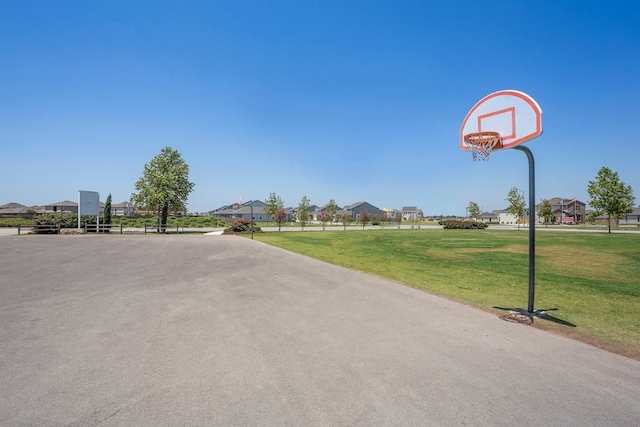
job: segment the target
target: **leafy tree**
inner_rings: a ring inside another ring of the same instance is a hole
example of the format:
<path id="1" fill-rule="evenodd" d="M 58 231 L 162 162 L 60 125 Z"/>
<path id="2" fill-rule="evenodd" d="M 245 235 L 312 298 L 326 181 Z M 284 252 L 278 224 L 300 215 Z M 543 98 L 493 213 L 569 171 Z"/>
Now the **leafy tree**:
<path id="1" fill-rule="evenodd" d="M 358 217 L 358 222 L 362 224 L 363 229 L 363 231 L 366 225 L 371 219 L 371 217 L 369 213 L 365 210 L 364 210 L 362 211 L 361 211 Z"/>
<path id="2" fill-rule="evenodd" d="M 303 232 L 305 224 L 309 221 L 310 216 L 309 215 L 310 200 L 305 194 L 301 200 L 298 206 L 298 210 L 297 214 L 298 220 L 301 226 Z"/>
<path id="3" fill-rule="evenodd" d="M 384 227 L 384 224 L 388 224 L 390 222 L 389 213 L 386 211 L 384 211 L 382 217 L 382 222 Z"/>
<path id="4" fill-rule="evenodd" d="M 338 207 L 334 199 L 330 199 L 325 209 L 327 216 L 328 221 L 326 222 L 332 222 L 336 219 L 336 215 Z"/>
<path id="5" fill-rule="evenodd" d="M 553 209 L 551 204 L 548 199 L 543 199 L 538 212 L 539 217 L 543 218 L 543 221 L 546 227 L 550 223 L 554 221 L 555 217 Z"/>
<path id="6" fill-rule="evenodd" d="M 608 215 L 608 230 L 611 234 L 611 219 L 612 217 L 617 221 L 627 213 L 633 212 L 633 204 L 635 200 L 631 186 L 628 186 L 621 182 L 617 173 L 606 167 L 602 167 L 594 181 L 589 181 L 587 191 L 591 199 L 589 205 L 596 211 L 597 216 L 604 213 Z"/>
<path id="7" fill-rule="evenodd" d="M 287 218 L 287 214 L 286 209 L 282 208 L 277 210 L 273 217 L 272 217 L 277 224 L 278 226 L 278 230 L 281 231 L 281 227 L 284 222 L 285 222 Z"/>
<path id="8" fill-rule="evenodd" d="M 345 231 L 346 231 L 346 227 L 351 223 L 351 216 L 345 211 L 343 211 L 340 216 L 340 220 L 343 225 Z"/>
<path id="9" fill-rule="evenodd" d="M 509 191 L 506 201 L 507 201 L 511 204 L 507 208 L 507 212 L 517 217 L 518 229 L 520 222 L 525 216 L 525 207 L 526 205 L 524 197 L 519 191 L 516 187 L 512 187 Z"/>
<path id="10" fill-rule="evenodd" d="M 470 201 L 468 206 L 467 209 L 469 218 L 479 219 L 481 217 L 482 213 L 479 206 L 476 202 L 472 201 Z"/>
<path id="11" fill-rule="evenodd" d="M 397 228 L 400 229 L 402 224 L 403 218 L 402 212 L 398 211 L 395 211 L 395 215 L 394 218 L 397 225 Z"/>
<path id="12" fill-rule="evenodd" d="M 158 232 L 164 231 L 167 220 L 169 210 L 178 211 L 185 211 L 188 196 L 196 185 L 189 181 L 189 166 L 182 158 L 178 151 L 170 147 L 164 147 L 150 162 L 145 165 L 142 177 L 135 183 L 136 193 L 131 194 L 131 202 L 136 206 L 152 210 L 158 213 Z"/>
<path id="13" fill-rule="evenodd" d="M 284 210 L 284 203 L 280 196 L 272 192 L 266 202 L 265 213 L 268 214 L 277 224 L 280 232 L 282 225 L 286 219 L 286 213 Z"/>
<path id="14" fill-rule="evenodd" d="M 319 219 L 322 225 L 323 231 L 325 231 L 325 227 L 327 222 L 329 222 L 329 215 L 326 210 L 322 210 L 319 215 L 318 219 Z"/>

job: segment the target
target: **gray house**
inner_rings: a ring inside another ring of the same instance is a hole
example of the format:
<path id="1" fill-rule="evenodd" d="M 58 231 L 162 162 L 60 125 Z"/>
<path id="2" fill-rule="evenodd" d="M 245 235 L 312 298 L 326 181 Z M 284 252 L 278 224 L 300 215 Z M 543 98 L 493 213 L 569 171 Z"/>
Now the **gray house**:
<path id="1" fill-rule="evenodd" d="M 347 212 L 350 215 L 353 222 L 357 221 L 361 212 L 366 210 L 367 212 L 372 218 L 376 215 L 382 218 L 384 214 L 384 212 L 378 208 L 366 202 L 357 202 L 350 205 L 344 207 L 343 210 Z"/>
<path id="2" fill-rule="evenodd" d="M 11 202 L 0 206 L 0 217 L 20 217 L 27 218 L 31 217 L 35 213 L 40 213 L 44 212 L 43 208 L 35 206 L 29 207 L 23 205 L 15 202 Z"/>
<path id="3" fill-rule="evenodd" d="M 499 221 L 498 215 L 492 212 L 485 212 L 480 215 L 480 221 L 483 222 L 494 223 L 498 223 Z"/>
<path id="4" fill-rule="evenodd" d="M 45 205 L 44 208 L 45 212 L 55 212 L 60 213 L 65 212 L 78 213 L 78 203 L 66 200 L 62 201 Z"/>
<path id="5" fill-rule="evenodd" d="M 259 200 L 253 200 L 241 204 L 237 203 L 223 206 L 207 213 L 211 216 L 218 217 L 229 222 L 233 222 L 234 220 L 242 218 L 250 220 L 252 219 L 257 222 L 262 222 L 273 221 L 265 211 L 266 204 Z"/>

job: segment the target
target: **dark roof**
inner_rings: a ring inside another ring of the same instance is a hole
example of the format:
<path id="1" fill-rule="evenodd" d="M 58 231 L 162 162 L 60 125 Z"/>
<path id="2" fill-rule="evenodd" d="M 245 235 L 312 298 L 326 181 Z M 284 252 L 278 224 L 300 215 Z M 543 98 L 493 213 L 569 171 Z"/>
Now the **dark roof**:
<path id="1" fill-rule="evenodd" d="M 76 207 L 79 205 L 75 202 L 64 200 L 66 201 L 55 202 L 57 203 L 46 204 L 45 206 L 71 206 Z"/>
<path id="2" fill-rule="evenodd" d="M 15 202 L 11 202 L 3 205 L 0 205 L 0 209 L 10 209 L 25 208 L 27 207 L 23 205 Z"/>
<path id="3" fill-rule="evenodd" d="M 347 205 L 343 208 L 346 210 L 351 210 L 367 202 L 359 201 L 361 202 L 356 202 L 350 205 Z"/>

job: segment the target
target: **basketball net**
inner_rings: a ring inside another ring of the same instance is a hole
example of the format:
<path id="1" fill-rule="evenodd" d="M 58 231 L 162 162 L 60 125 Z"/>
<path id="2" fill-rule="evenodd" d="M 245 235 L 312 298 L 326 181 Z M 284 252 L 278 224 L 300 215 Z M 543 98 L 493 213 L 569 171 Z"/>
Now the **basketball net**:
<path id="1" fill-rule="evenodd" d="M 494 132 L 479 132 L 465 135 L 464 138 L 465 143 L 468 145 L 473 157 L 473 161 L 483 160 L 484 161 L 489 160 L 490 152 L 496 147 L 500 148 L 502 146 L 500 133 Z"/>

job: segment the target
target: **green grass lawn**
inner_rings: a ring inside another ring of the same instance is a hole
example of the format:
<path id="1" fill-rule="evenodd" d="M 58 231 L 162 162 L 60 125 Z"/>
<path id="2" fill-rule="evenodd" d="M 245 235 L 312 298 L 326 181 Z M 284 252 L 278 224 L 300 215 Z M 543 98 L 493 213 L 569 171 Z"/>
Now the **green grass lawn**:
<path id="1" fill-rule="evenodd" d="M 440 295 L 486 308 L 528 308 L 528 231 L 458 230 L 390 230 L 265 233 L 254 236 L 257 240 L 344 267 L 380 276 Z M 535 310 L 543 310 L 566 325 L 559 327 L 586 337 L 591 337 L 621 346 L 640 355 L 640 234 L 573 233 L 546 231 L 536 233 L 536 287 Z"/>

